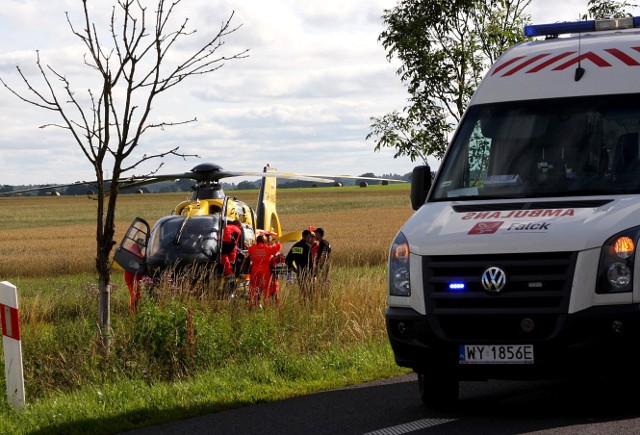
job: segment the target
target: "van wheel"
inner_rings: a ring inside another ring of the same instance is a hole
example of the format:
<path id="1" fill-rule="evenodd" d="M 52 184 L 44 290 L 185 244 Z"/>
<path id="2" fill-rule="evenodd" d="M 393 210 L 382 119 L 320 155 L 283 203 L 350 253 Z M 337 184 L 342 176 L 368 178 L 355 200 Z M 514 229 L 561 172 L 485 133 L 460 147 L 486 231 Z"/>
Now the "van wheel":
<path id="1" fill-rule="evenodd" d="M 449 408 L 455 406 L 458 400 L 459 394 L 459 383 L 457 377 L 452 373 L 437 371 L 429 373 L 418 373 L 418 384 L 421 399 L 426 406 L 436 408 Z"/>

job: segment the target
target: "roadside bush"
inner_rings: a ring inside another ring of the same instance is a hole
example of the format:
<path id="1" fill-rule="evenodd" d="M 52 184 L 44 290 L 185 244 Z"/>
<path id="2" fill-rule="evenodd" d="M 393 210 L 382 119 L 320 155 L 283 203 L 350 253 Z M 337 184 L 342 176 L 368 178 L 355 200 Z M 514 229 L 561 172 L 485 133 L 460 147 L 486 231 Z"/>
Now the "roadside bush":
<path id="1" fill-rule="evenodd" d="M 148 358 L 147 362 L 150 373 L 156 373 L 163 379 L 169 379 L 175 376 L 180 377 L 184 375 L 197 364 L 195 360 L 197 340 L 197 333 L 194 322 L 194 311 L 187 307 L 177 302 L 161 307 L 148 302 L 142 304 L 139 313 L 135 316 L 134 325 L 134 332 L 132 338 L 132 345 L 140 350 Z"/>

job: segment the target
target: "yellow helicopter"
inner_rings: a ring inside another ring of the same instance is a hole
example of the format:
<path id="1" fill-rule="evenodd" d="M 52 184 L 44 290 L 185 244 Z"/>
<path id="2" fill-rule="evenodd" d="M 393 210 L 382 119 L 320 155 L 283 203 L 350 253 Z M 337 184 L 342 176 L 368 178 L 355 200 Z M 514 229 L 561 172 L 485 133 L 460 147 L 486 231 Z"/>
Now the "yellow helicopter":
<path id="1" fill-rule="evenodd" d="M 128 229 L 114 255 L 114 260 L 122 269 L 135 274 L 157 275 L 168 270 L 172 271 L 187 268 L 199 268 L 195 276 L 200 276 L 203 268 L 216 277 L 221 277 L 222 235 L 225 227 L 233 222 L 241 226 L 241 236 L 237 243 L 239 256 L 234 265 L 234 274 L 237 285 L 245 285 L 250 266 L 244 254 L 245 250 L 254 243 L 259 233 L 270 233 L 282 243 L 301 240 L 300 230 L 284 234 L 276 210 L 276 178 L 286 178 L 323 183 L 336 183 L 332 177 L 404 182 L 400 180 L 371 177 L 308 175 L 274 171 L 268 164 L 261 172 L 240 172 L 228 171 L 215 164 L 205 163 L 195 166 L 189 173 L 158 175 L 143 179 L 137 179 L 122 185 L 123 189 L 136 187 L 161 181 L 181 179 L 194 179 L 196 183 L 189 199 L 177 204 L 171 215 L 160 218 L 152 228 L 144 219 L 137 217 Z M 239 176 L 258 176 L 262 179 L 256 210 L 239 199 L 225 195 L 220 179 Z"/>

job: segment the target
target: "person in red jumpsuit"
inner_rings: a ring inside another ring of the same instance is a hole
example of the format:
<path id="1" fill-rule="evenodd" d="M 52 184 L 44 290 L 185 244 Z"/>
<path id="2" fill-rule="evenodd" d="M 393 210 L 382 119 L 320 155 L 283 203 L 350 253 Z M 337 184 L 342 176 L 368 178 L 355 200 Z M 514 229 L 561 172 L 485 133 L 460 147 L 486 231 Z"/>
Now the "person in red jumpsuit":
<path id="1" fill-rule="evenodd" d="M 236 260 L 238 242 L 240 241 L 242 234 L 240 221 L 236 220 L 227 223 L 227 224 L 223 230 L 222 241 L 221 262 L 223 269 L 223 275 L 226 277 L 233 275 L 233 269 L 232 264 L 234 264 Z"/>
<path id="2" fill-rule="evenodd" d="M 251 273 L 249 286 L 250 288 L 250 306 L 254 307 L 258 305 L 262 293 L 266 296 L 270 291 L 271 269 L 271 257 L 281 250 L 281 245 L 278 241 L 273 245 L 266 245 L 264 235 L 257 236 L 257 243 L 248 248 L 248 253 L 251 260 Z"/>
<path id="3" fill-rule="evenodd" d="M 285 258 L 279 251 L 272 255 L 270 262 L 270 270 L 271 274 L 268 289 L 265 295 L 265 300 L 270 300 L 278 304 L 279 302 L 279 291 L 278 268 L 282 266 L 286 266 L 285 262 Z M 267 245 L 274 246 L 277 242 L 275 238 L 278 235 L 274 233 L 266 233 Z"/>
<path id="4" fill-rule="evenodd" d="M 132 314 L 136 312 L 141 298 L 139 282 L 149 275 L 145 274 L 138 274 L 124 270 L 124 279 L 128 288 L 130 296 L 129 310 Z M 142 251 L 143 242 L 140 240 L 136 240 L 136 242 L 132 244 L 129 250 L 140 258 L 144 258 L 144 255 Z"/>

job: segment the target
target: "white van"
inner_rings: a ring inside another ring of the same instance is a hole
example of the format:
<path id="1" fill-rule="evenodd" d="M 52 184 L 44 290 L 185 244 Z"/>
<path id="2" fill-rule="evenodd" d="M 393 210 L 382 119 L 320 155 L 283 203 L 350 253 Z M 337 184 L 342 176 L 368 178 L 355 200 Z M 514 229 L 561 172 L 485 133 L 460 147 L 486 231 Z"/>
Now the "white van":
<path id="1" fill-rule="evenodd" d="M 446 404 L 457 400 L 459 380 L 560 378 L 581 373 L 595 376 L 606 373 L 606 364 L 613 364 L 619 371 L 640 349 L 640 257 L 635 256 L 640 235 L 640 29 L 640 18 L 581 22 L 526 27 L 527 36 L 549 35 L 546 39 L 513 46 L 493 65 L 478 88 L 459 125 L 432 184 L 429 166 L 414 169 L 411 197 L 415 213 L 403 226 L 390 247 L 388 305 L 386 316 L 388 334 L 397 364 L 416 371 L 422 399 L 426 404 Z M 557 37 L 569 31 L 573 36 Z"/>

